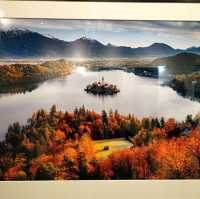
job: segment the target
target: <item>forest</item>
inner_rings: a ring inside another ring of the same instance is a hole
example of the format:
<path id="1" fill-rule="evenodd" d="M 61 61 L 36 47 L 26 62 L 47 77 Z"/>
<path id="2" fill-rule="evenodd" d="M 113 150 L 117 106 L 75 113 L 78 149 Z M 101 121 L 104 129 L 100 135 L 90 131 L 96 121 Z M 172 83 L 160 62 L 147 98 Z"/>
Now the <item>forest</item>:
<path id="1" fill-rule="evenodd" d="M 194 73 L 186 74 L 182 74 L 176 75 L 176 76 L 169 84 L 169 86 L 180 94 L 185 97 L 188 97 L 194 99 L 200 99 L 200 73 L 198 72 L 192 72 Z"/>
<path id="2" fill-rule="evenodd" d="M 172 118 L 169 119 L 148 117 L 140 119 L 132 115 L 123 115 L 115 111 L 104 112 L 100 113 L 88 110 L 83 107 L 77 108 L 72 112 L 65 112 L 58 110 L 54 104 L 48 112 L 42 109 L 35 112 L 32 115 L 27 121 L 26 125 L 22 125 L 15 123 L 9 126 L 4 140 L 0 141 L 0 180 L 98 180 L 113 179 L 111 180 L 124 179 L 200 179 L 200 127 L 199 127 L 200 115 L 194 116 L 188 115 L 184 121 L 178 122 Z M 120 150 L 114 152 L 106 158 L 97 158 L 94 143 L 95 140 L 111 139 L 112 138 L 124 138 L 133 144 L 129 149 Z"/>
<path id="3" fill-rule="evenodd" d="M 63 59 L 59 59 L 61 60 L 53 60 L 44 62 L 40 64 L 29 64 L 31 63 L 25 64 L 26 63 L 21 64 L 15 63 L 17 64 L 9 64 L 0 65 L 0 84 L 1 88 L 0 89 L 1 93 L 4 92 L 12 90 L 13 86 L 19 86 L 23 85 L 24 86 L 25 84 L 38 83 L 52 78 L 69 75 L 73 69 L 73 64 L 70 62 Z"/>

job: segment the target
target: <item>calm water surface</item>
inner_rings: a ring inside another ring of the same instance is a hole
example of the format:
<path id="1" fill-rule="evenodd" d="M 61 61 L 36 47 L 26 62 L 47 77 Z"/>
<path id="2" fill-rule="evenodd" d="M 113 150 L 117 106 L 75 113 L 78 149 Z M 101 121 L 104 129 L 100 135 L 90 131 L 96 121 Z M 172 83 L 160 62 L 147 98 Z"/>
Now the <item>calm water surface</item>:
<path id="1" fill-rule="evenodd" d="M 100 112 L 104 109 L 108 111 L 111 109 L 117 109 L 120 113 L 127 114 L 131 113 L 138 117 L 153 116 L 173 117 L 179 120 L 184 120 L 187 114 L 197 114 L 200 110 L 200 103 L 182 97 L 170 88 L 161 86 L 161 80 L 136 76 L 132 73 L 128 73 L 120 70 L 95 72 L 87 71 L 82 67 L 78 67 L 74 73 L 64 78 L 60 78 L 52 80 L 49 80 L 43 83 L 36 89 L 31 92 L 28 92 L 24 94 L 0 94 L 0 139 L 4 137 L 6 130 L 9 124 L 17 121 L 22 124 L 26 123 L 27 118 L 31 116 L 33 112 L 41 108 L 49 109 L 55 103 L 59 109 L 73 111 L 75 107 L 79 107 L 83 105 L 87 108 Z M 120 92 L 116 96 L 108 97 L 99 97 L 88 94 L 84 92 L 84 88 L 91 83 L 102 78 L 103 76 L 105 81 L 116 84 L 120 88 Z"/>

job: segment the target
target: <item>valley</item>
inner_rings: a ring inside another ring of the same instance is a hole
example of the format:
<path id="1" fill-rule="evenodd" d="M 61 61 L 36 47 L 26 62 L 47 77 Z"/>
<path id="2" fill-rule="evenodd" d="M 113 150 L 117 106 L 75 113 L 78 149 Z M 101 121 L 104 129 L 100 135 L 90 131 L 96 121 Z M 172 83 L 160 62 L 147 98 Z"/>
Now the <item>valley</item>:
<path id="1" fill-rule="evenodd" d="M 0 180 L 8 181 L 13 180 L 95 180 L 180 179 L 200 179 L 200 55 L 199 41 L 196 36 L 199 26 L 198 22 L 137 21 L 91 20 L 16 19 L 7 19 L 7 25 L 0 28 L 0 144 Z"/>

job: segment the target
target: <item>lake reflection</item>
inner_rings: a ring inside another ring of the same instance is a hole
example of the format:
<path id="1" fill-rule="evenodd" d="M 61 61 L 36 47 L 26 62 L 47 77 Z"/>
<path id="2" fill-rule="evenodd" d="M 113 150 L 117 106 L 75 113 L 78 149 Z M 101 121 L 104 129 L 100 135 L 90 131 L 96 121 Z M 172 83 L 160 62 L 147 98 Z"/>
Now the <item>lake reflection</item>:
<path id="1" fill-rule="evenodd" d="M 0 137 L 2 139 L 9 124 L 18 121 L 22 124 L 26 123 L 27 118 L 31 116 L 32 112 L 36 111 L 41 108 L 48 109 L 55 103 L 59 109 L 73 111 L 75 107 L 79 107 L 83 105 L 87 108 L 100 112 L 104 109 L 108 111 L 111 109 L 117 109 L 120 113 L 127 114 L 131 113 L 138 117 L 153 116 L 173 117 L 179 120 L 184 120 L 187 114 L 197 114 L 200 109 L 200 103 L 181 97 L 174 91 L 171 88 L 160 86 L 160 80 L 136 76 L 132 73 L 128 73 L 120 70 L 94 72 L 88 71 L 81 67 L 78 67 L 74 73 L 64 78 L 49 80 L 41 84 L 33 91 L 19 94 L 1 94 L 0 101 L 0 111 L 1 115 L 0 124 Z M 84 88 L 89 84 L 102 78 L 103 76 L 106 82 L 113 83 L 119 87 L 120 91 L 117 95 L 104 97 L 90 95 L 84 92 Z"/>

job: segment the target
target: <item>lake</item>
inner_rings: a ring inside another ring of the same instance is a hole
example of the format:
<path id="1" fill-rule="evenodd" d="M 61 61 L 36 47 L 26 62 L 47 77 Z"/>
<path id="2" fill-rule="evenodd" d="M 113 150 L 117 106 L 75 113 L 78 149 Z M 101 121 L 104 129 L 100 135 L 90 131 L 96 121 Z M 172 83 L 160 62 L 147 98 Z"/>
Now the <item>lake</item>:
<path id="1" fill-rule="evenodd" d="M 108 111 L 112 109 L 124 114 L 133 114 L 139 118 L 148 116 L 167 117 L 165 118 L 173 117 L 180 121 L 184 119 L 189 114 L 197 114 L 200 109 L 200 103 L 184 98 L 176 93 L 175 91 L 168 87 L 161 86 L 162 82 L 162 79 L 147 78 L 134 75 L 134 73 L 130 73 L 120 70 L 98 71 L 88 71 L 83 67 L 77 67 L 76 71 L 70 75 L 63 78 L 52 79 L 42 83 L 35 89 L 29 92 L 18 94 L 0 94 L 0 112 L 1 116 L 0 123 L 0 138 L 3 138 L 7 129 L 8 125 L 14 122 L 20 122 L 21 124 L 25 124 L 27 119 L 31 116 L 34 111 L 43 108 L 47 110 L 54 104 L 56 104 L 58 108 L 62 110 L 73 111 L 75 107 L 81 107 L 83 104 L 86 108 L 100 112 L 104 109 Z M 117 84 L 121 92 L 114 96 L 105 96 L 107 97 L 94 96 L 85 92 L 84 89 L 87 85 L 95 81 L 101 80 L 103 76 L 106 82 Z"/>

